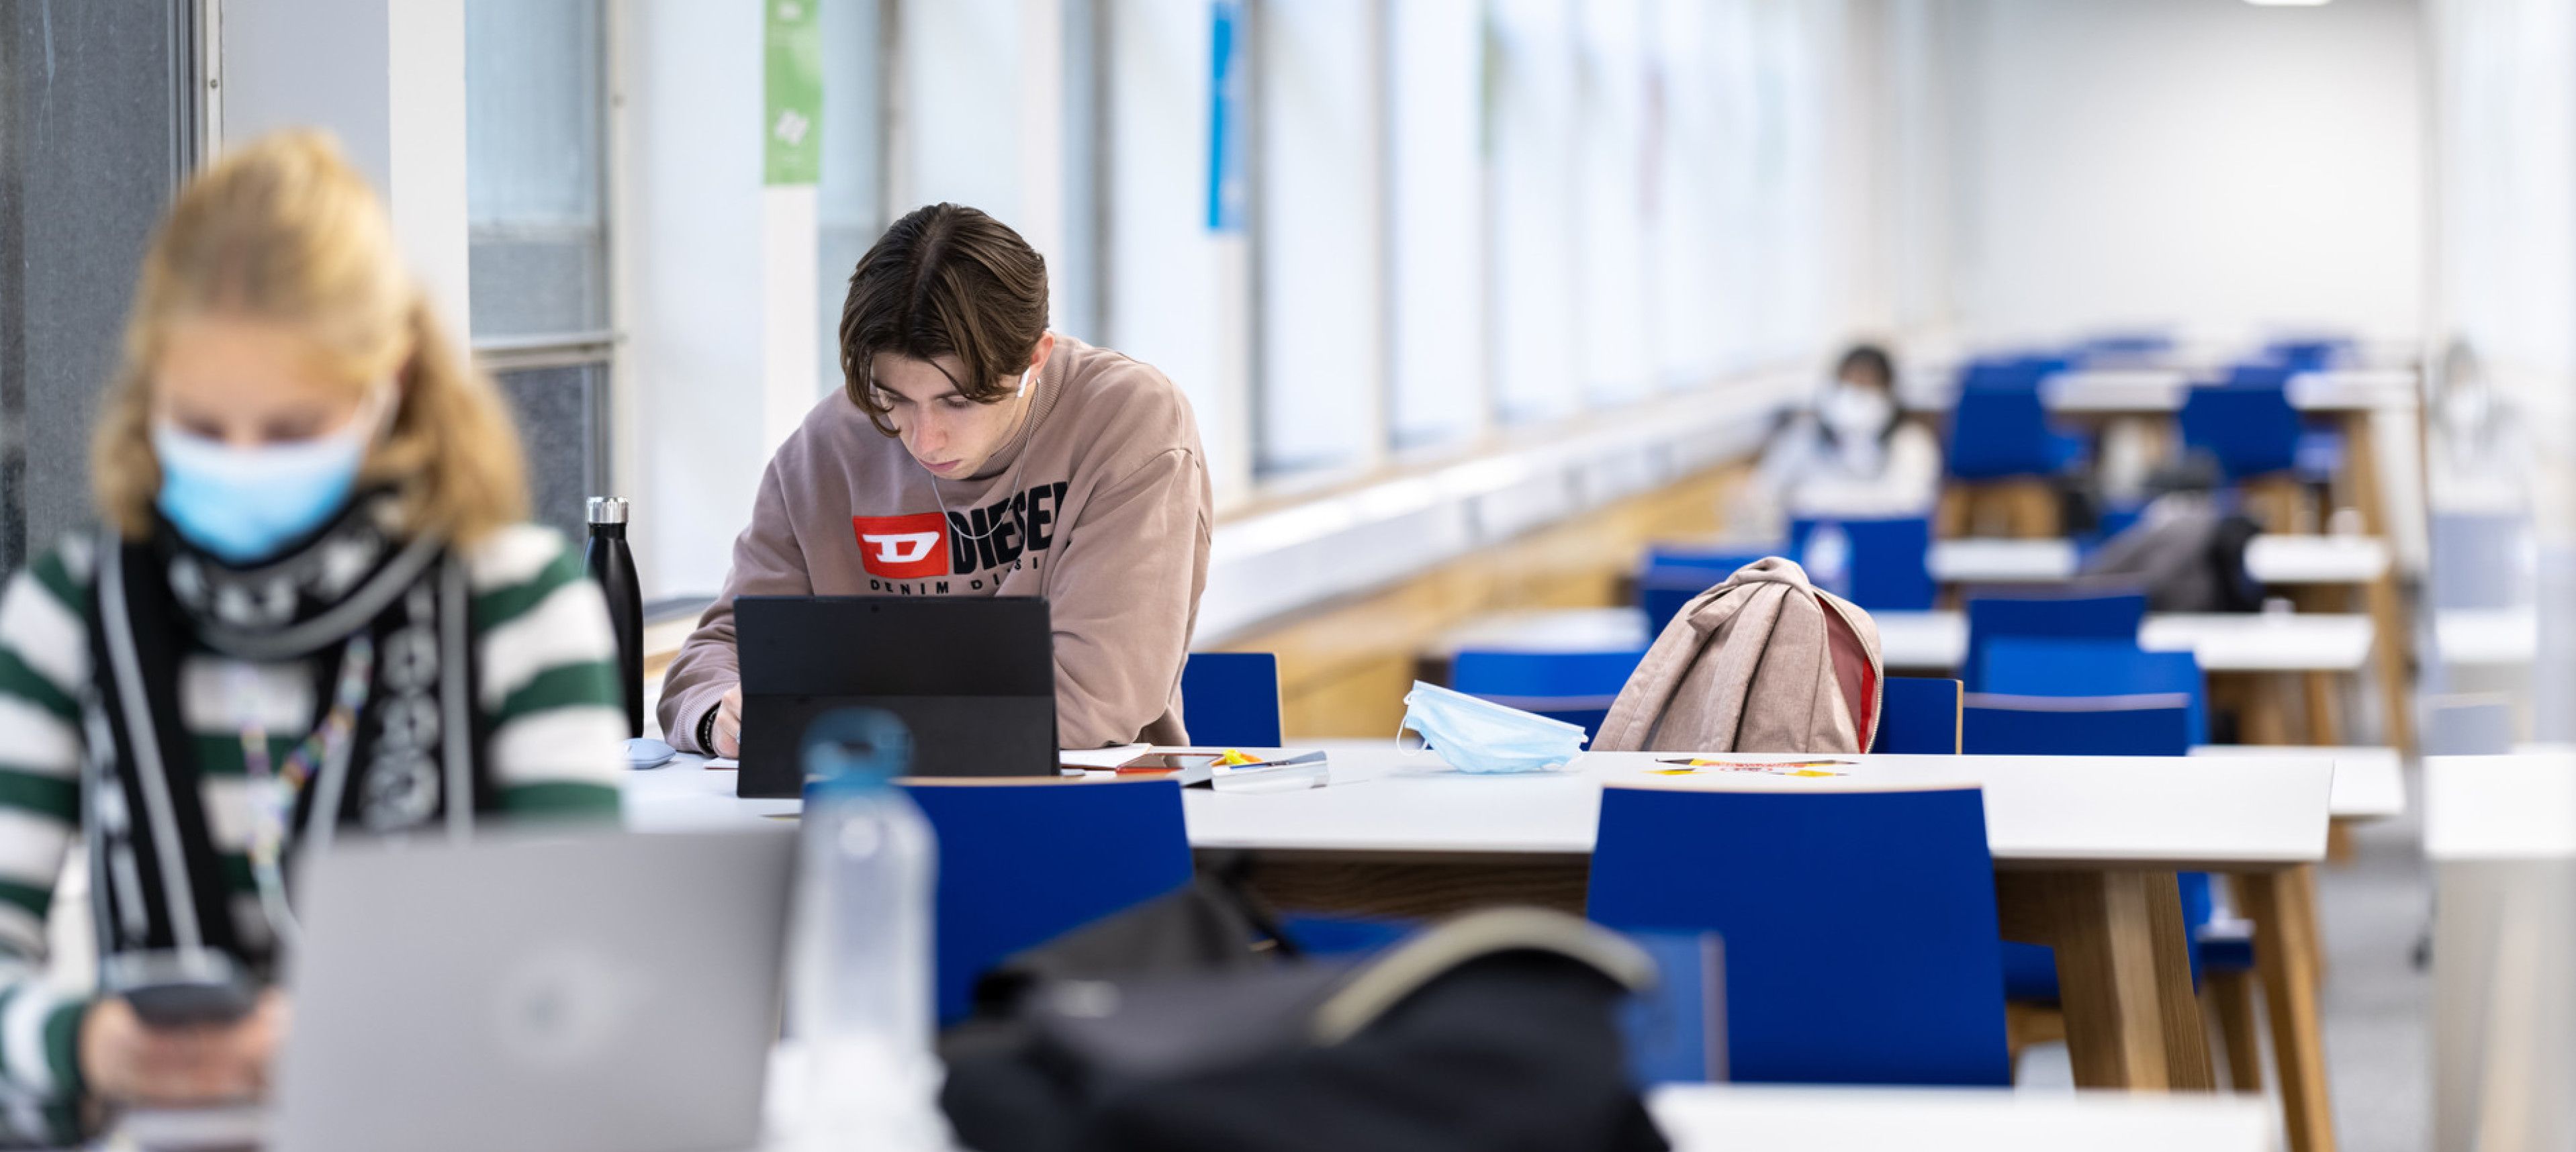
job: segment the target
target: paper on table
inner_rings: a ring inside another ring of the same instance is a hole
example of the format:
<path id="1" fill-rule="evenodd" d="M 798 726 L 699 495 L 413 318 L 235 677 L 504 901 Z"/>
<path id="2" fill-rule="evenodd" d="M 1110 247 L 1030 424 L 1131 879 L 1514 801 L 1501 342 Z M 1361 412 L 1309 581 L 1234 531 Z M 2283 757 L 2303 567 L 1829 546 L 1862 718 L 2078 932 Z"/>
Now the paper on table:
<path id="1" fill-rule="evenodd" d="M 1113 769 L 1131 760 L 1151 747 L 1147 744 L 1136 743 L 1120 746 L 1096 749 L 1060 749 L 1059 762 L 1061 767 L 1099 770 Z"/>
<path id="2" fill-rule="evenodd" d="M 736 770 L 740 767 L 738 760 L 731 758 L 709 758 L 703 765 L 706 770 Z"/>

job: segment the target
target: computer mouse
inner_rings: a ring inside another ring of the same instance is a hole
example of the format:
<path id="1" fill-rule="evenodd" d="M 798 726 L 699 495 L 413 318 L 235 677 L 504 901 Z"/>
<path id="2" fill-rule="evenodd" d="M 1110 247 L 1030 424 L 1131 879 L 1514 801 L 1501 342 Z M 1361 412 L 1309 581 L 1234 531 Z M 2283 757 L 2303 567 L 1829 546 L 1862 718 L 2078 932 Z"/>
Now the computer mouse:
<path id="1" fill-rule="evenodd" d="M 676 751 L 670 744 L 658 739 L 638 737 L 626 740 L 626 749 L 630 759 L 630 767 L 637 769 L 647 769 L 659 767 L 674 758 Z"/>

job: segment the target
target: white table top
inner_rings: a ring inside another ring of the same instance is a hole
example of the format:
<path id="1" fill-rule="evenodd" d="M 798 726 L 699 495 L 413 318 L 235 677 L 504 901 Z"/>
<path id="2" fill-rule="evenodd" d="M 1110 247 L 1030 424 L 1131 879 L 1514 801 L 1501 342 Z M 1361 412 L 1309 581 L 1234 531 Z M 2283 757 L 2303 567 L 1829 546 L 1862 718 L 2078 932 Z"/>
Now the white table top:
<path id="1" fill-rule="evenodd" d="M 2193 651 L 2206 672 L 2289 671 L 2355 671 L 2366 665 L 2373 637 L 2372 620 L 2362 614 L 2160 614 L 2150 617 L 2140 632 L 2140 643 L 2150 651 Z M 1634 608 L 1616 607 L 1505 613 L 1479 618 L 1441 636 L 1432 647 L 1443 658 L 1465 648 L 1495 648 L 1519 651 L 1591 651 L 1644 648 L 1650 641 L 1641 612 Z M 1890 670 L 1910 672 L 1954 670 L 1966 656 L 1967 626 L 1964 613 L 1953 610 L 1871 613 L 1880 637 L 1883 664 Z"/>
<path id="2" fill-rule="evenodd" d="M 2063 415 L 2148 416 L 2178 412 L 2192 383 L 2216 376 L 2223 367 L 2214 365 L 2198 370 L 2175 368 L 2129 368 L 2076 370 L 2057 374 L 2042 383 L 2042 401 L 2052 411 Z M 2328 413 L 2413 408 L 2418 402 L 2416 372 L 2406 369 L 2343 369 L 2299 374 L 2286 384 L 2292 404 L 2306 413 Z M 1903 402 L 1911 411 L 1946 411 L 1956 404 L 1957 388 L 1953 379 L 1909 384 L 1903 391 Z"/>
<path id="3" fill-rule="evenodd" d="M 2392 558 L 2385 542 L 2374 537 L 2267 534 L 2253 537 L 2246 550 L 2247 572 L 2257 581 L 2270 585 L 2363 584 L 2386 573 Z M 1927 566 L 1935 579 L 1943 584 L 2055 584 L 2071 580 L 2080 569 L 2075 543 L 2064 539 L 1957 539 L 1935 542 L 1927 555 Z"/>
<path id="4" fill-rule="evenodd" d="M 2048 1093 L 1987 1089 L 1900 1089 L 1726 1085 L 1666 1085 L 1651 1091 L 1648 1107 L 1676 1152 L 1880 1152 L 1899 1148 L 1914 1152 L 2050 1152 L 2079 1148 L 2094 1152 L 2270 1152 L 2278 1147 L 2273 1114 L 2262 1099 L 2211 1094 L 2150 1094 L 2107 1092 Z"/>
<path id="5" fill-rule="evenodd" d="M 2149 415 L 2178 411 L 2197 376 L 2180 369 L 2073 370 L 2053 376 L 2042 384 L 2043 403 L 2060 414 Z M 2331 370 L 2296 374 L 2285 385 L 2292 405 L 2305 412 L 2324 413 L 2412 407 L 2416 402 L 2416 374 L 2408 370 Z"/>
<path id="6" fill-rule="evenodd" d="M 1683 778 L 1653 775 L 1665 753 L 1586 754 L 1570 771 L 1511 776 L 1472 776 L 1451 770 L 1431 753 L 1405 754 L 1391 741 L 1305 741 L 1330 753 L 1332 784 L 1290 793 L 1248 794 L 1185 789 L 1184 808 L 1193 847 L 1382 855 L 1587 855 L 1593 844 L 1604 781 L 1660 786 L 1817 791 L 1974 784 L 1983 787 L 1990 848 L 1998 862 L 2023 865 L 2132 862 L 2226 870 L 2321 860 L 2335 768 L 2331 758 L 2282 756 L 2230 763 L 2208 758 L 2114 757 L 1856 756 L 1837 778 L 1795 778 L 1756 772 L 1712 772 Z M 625 789 L 628 826 L 646 832 L 752 825 L 796 810 L 796 800 L 737 800 L 732 771 L 707 769 L 698 757 L 681 757 L 663 768 L 632 773 Z M 1790 761 L 1823 758 L 1745 755 L 1731 760 Z"/>
<path id="7" fill-rule="evenodd" d="M 2206 745 L 2189 750 L 2192 756 L 2227 757 L 2287 757 L 2301 759 L 2324 757 L 2334 762 L 2334 772 L 2328 810 L 2335 819 L 2368 820 L 2392 818 L 2403 814 L 2407 808 L 2401 756 L 2394 748 L 2373 746 Z"/>
<path id="8" fill-rule="evenodd" d="M 2532 664 L 2539 654 L 2539 618 L 2535 607 L 2496 609 L 2437 609 L 2433 614 L 2435 654 L 2443 664 L 2462 667 L 2504 667 Z"/>
<path id="9" fill-rule="evenodd" d="M 2149 651 L 2193 651 L 2205 672 L 2310 671 L 2355 671 L 2366 664 L 2373 637 L 2372 621 L 2362 614 L 2175 613 L 2151 615 L 2140 630 L 2139 643 Z M 1947 609 L 1922 612 L 1872 612 L 1880 634 L 1883 664 L 1890 670 L 1955 670 L 1966 656 L 1967 626 L 1964 613 Z"/>
<path id="10" fill-rule="evenodd" d="M 2576 857 L 2576 750 L 2488 756 L 2432 756 L 2425 759 L 2425 853 L 2434 861 Z"/>
<path id="11" fill-rule="evenodd" d="M 1448 769 L 1434 754 L 1405 755 L 1389 741 L 1328 741 L 1334 784 L 1310 791 L 1262 795 L 1185 792 L 1192 843 L 1198 847 L 1370 854 L 1588 854 L 1593 846 L 1602 784 L 1807 791 L 1974 784 L 1984 788 L 1990 850 L 2000 862 L 2138 861 L 2265 865 L 2315 860 L 2321 857 L 2333 768 L 2329 759 L 2266 759 L 2260 766 L 2176 758 L 1936 756 L 1853 756 L 1837 778 L 1798 778 L 1754 772 L 1710 772 L 1684 778 L 1653 775 L 1670 754 L 1596 753 L 1581 758 L 1572 771 L 1513 777 L 1471 776 Z M 1824 758 L 1745 755 L 1728 760 L 1790 761 Z"/>

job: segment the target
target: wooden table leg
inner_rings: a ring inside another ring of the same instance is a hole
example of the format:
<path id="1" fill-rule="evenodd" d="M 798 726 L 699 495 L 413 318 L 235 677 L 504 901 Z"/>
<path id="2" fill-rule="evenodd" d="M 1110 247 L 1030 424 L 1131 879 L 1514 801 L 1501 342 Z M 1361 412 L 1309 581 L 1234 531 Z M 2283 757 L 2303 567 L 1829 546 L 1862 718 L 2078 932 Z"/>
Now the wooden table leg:
<path id="1" fill-rule="evenodd" d="M 2397 593 L 2394 559 L 2387 570 L 2363 589 L 2374 628 L 2373 661 L 2382 694 L 2388 742 L 2402 752 L 2412 751 L 2411 703 L 2405 681 L 2410 637 L 2404 626 Z M 2393 550 L 2377 458 L 2372 415 L 2367 409 L 2344 413 L 2343 425 L 2346 442 L 2345 465 L 2354 506 L 2360 515 L 2364 532 L 2381 540 Z"/>
<path id="2" fill-rule="evenodd" d="M 2334 673 L 2323 671 L 2310 671 L 2303 674 L 2304 694 L 2304 707 L 2308 732 L 2308 743 L 2320 746 L 2334 746 L 2342 743 L 2334 709 Z"/>
<path id="3" fill-rule="evenodd" d="M 2203 982 L 2226 1049 L 2230 1088 L 2238 1093 L 2260 1093 L 2263 1081 L 2251 974 L 2246 972 L 2210 970 L 2203 973 Z"/>
<path id="4" fill-rule="evenodd" d="M 2269 1014 L 2278 1078 L 2292 1152 L 2332 1152 L 2336 1145 L 2324 1058 L 2317 978 L 2322 946 L 2317 934 L 2308 866 L 2239 876 L 2239 888 L 2256 931 L 2255 949 Z"/>
<path id="5" fill-rule="evenodd" d="M 1997 876 L 1998 906 L 2005 938 L 2049 945 L 2055 950 L 2074 1078 L 2079 1087 L 2159 1090 L 2171 1088 L 2206 1089 L 2214 1085 L 2196 1002 L 2191 996 L 2179 897 L 2172 872 L 2085 871 L 2081 872 L 2006 872 Z"/>

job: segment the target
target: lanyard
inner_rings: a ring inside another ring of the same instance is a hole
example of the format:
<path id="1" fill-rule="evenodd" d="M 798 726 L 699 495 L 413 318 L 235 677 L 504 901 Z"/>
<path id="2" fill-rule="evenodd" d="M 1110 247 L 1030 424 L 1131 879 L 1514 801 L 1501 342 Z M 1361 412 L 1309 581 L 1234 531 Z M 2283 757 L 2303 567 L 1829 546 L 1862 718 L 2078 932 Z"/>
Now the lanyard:
<path id="1" fill-rule="evenodd" d="M 375 653 L 372 637 L 363 631 L 347 640 L 330 710 L 316 729 L 290 751 L 283 763 L 272 766 L 257 677 L 250 664 L 237 665 L 234 680 L 235 703 L 241 723 L 242 752 L 249 784 L 252 832 L 249 856 L 262 907 L 279 939 L 292 949 L 299 930 L 286 898 L 282 869 L 283 848 L 298 799 L 318 768 L 343 767 L 359 715 L 369 695 Z M 316 813 L 316 820 L 335 820 L 336 813 Z"/>

